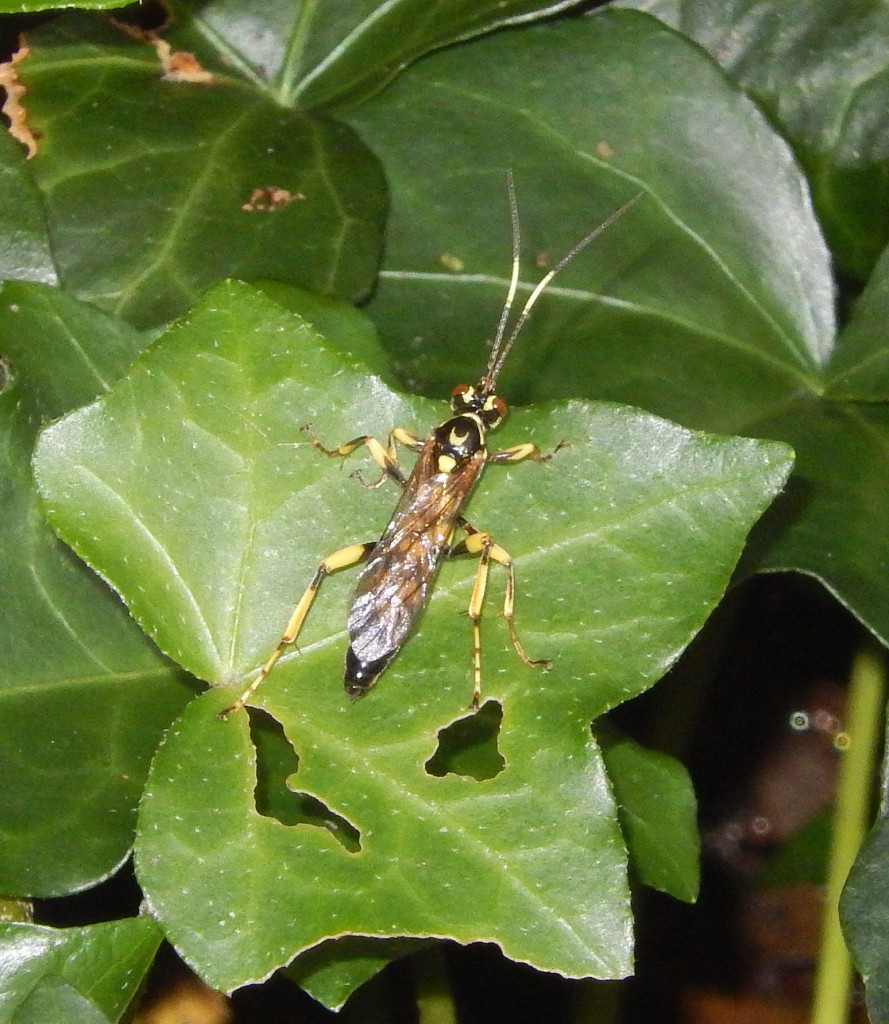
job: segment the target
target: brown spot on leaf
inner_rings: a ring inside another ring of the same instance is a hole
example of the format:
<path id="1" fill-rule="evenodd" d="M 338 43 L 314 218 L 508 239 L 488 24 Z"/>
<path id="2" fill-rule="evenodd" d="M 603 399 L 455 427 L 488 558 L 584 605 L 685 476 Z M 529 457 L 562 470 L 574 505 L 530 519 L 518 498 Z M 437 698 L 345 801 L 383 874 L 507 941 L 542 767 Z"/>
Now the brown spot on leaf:
<path id="1" fill-rule="evenodd" d="M 300 192 L 293 193 L 286 189 L 274 186 L 266 186 L 252 190 L 248 200 L 242 205 L 241 209 L 247 212 L 274 212 L 298 200 L 304 200 L 305 196 Z"/>
<path id="2" fill-rule="evenodd" d="M 602 140 L 596 144 L 595 149 L 597 155 L 604 159 L 608 159 L 614 156 L 614 151 L 606 141 Z"/>
<path id="3" fill-rule="evenodd" d="M 167 81 L 197 84 L 212 84 L 215 80 L 215 76 L 204 68 L 192 53 L 185 51 L 173 51 L 169 43 L 164 40 L 155 38 L 154 44 L 163 69 L 163 79 Z"/>
<path id="4" fill-rule="evenodd" d="M 27 122 L 27 112 L 21 101 L 27 89 L 19 80 L 16 65 L 26 58 L 30 52 L 28 47 L 23 45 L 13 55 L 8 62 L 0 63 L 0 84 L 6 93 L 6 99 L 0 109 L 9 121 L 8 131 L 17 140 L 27 147 L 27 159 L 34 156 L 38 149 L 37 140 Z"/>
<path id="5" fill-rule="evenodd" d="M 159 36 L 159 28 L 146 28 L 137 23 L 132 23 L 111 17 L 110 22 L 124 34 L 137 41 L 153 46 L 161 66 L 163 80 L 172 82 L 198 84 L 211 84 L 215 82 L 215 76 L 204 68 L 193 54 L 187 51 L 173 50 L 170 44 Z M 165 29 L 172 19 L 171 17 L 160 26 L 160 30 Z"/>

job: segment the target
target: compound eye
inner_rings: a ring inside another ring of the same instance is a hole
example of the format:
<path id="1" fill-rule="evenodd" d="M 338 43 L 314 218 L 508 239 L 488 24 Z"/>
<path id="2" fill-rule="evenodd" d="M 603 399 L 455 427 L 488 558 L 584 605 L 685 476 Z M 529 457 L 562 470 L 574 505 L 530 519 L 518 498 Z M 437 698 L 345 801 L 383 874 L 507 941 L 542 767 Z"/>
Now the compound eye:
<path id="1" fill-rule="evenodd" d="M 499 396 L 492 396 L 485 402 L 484 415 L 484 422 L 488 428 L 492 428 L 500 424 L 507 412 L 507 405 Z"/>
<path id="2" fill-rule="evenodd" d="M 475 389 L 471 386 L 466 384 L 459 384 L 453 390 L 451 394 L 451 406 L 454 411 L 464 411 L 469 405 Z"/>

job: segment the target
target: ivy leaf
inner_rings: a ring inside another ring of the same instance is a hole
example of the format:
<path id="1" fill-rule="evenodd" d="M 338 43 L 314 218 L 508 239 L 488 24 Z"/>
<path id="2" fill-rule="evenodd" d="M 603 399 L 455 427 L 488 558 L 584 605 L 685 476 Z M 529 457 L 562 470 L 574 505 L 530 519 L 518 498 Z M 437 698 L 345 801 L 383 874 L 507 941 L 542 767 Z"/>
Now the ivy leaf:
<path id="1" fill-rule="evenodd" d="M 887 393 L 884 352 L 885 346 L 883 321 L 875 313 L 885 306 L 887 263 L 882 259 L 851 321 L 838 339 L 831 359 L 809 391 L 793 394 L 774 413 L 750 425 L 752 433 L 781 437 L 795 444 L 798 455 L 795 477 L 772 525 L 773 537 L 755 539 L 763 568 L 795 568 L 819 578 L 885 645 L 889 639 L 889 598 L 881 566 L 889 556 L 889 536 L 882 511 L 884 499 L 889 501 L 889 468 L 884 457 L 889 438 L 889 404 L 880 399 Z"/>
<path id="2" fill-rule="evenodd" d="M 596 222 L 641 190 L 642 198 L 589 250 L 567 267 L 537 306 L 503 375 L 507 391 L 525 401 L 577 396 L 628 402 L 699 429 L 784 439 L 798 454 L 792 485 L 759 527 L 740 572 L 794 569 L 815 576 L 881 640 L 889 641 L 889 597 L 881 568 L 889 559 L 889 540 L 882 510 L 889 502 L 889 425 L 880 370 L 884 343 L 877 292 L 867 290 L 875 312 L 866 320 L 865 305 L 840 340 L 836 341 L 830 256 L 812 209 L 808 183 L 773 126 L 698 47 L 654 19 L 634 11 L 608 9 L 591 17 L 529 28 L 519 38 L 491 37 L 426 59 L 350 118 L 380 156 L 392 185 L 392 227 L 380 288 L 369 308 L 401 376 L 417 388 L 443 390 L 455 364 L 478 367 L 477 339 L 489 336 L 506 285 L 507 211 L 490 201 L 502 188 L 500 167 L 511 166 L 531 209 L 523 211 L 525 246 L 551 262 Z M 534 284 L 526 270 L 522 292 Z"/>
<path id="3" fill-rule="evenodd" d="M 345 934 L 495 940 L 512 957 L 572 976 L 618 977 L 630 970 L 630 925 L 624 844 L 590 719 L 653 683 L 678 656 L 723 592 L 747 531 L 786 478 L 791 456 L 782 444 L 700 436 L 630 409 L 576 402 L 513 414 L 503 445 L 532 436 L 546 449 L 565 436 L 572 446 L 550 464 L 491 468 L 467 512 L 517 559 L 519 629 L 530 652 L 556 661 L 550 674 L 522 666 L 494 616 L 485 623 L 484 697 L 503 712 L 496 743 L 505 767 L 487 780 L 427 768 L 450 725 L 464 717 L 470 694 L 470 641 L 463 617 L 476 568 L 470 559 L 445 564 L 423 624 L 367 699 L 352 706 L 341 692 L 345 573 L 331 577 L 300 638 L 300 651 L 283 659 L 254 702 L 280 723 L 300 761 L 288 787 L 320 806 L 324 823 L 289 825 L 257 809 L 255 752 L 244 713 L 223 724 L 215 717 L 235 691 L 210 692 L 192 704 L 158 751 L 141 809 L 137 858 L 142 888 L 171 940 L 212 984 L 225 990 L 261 978 L 319 942 Z M 422 431 L 442 417 L 441 405 L 397 395 L 325 343 L 313 328 L 244 285 L 222 287 L 142 355 L 111 395 L 45 429 L 34 460 L 38 483 L 53 527 L 122 594 L 134 616 L 169 655 L 209 682 L 242 684 L 274 645 L 298 595 L 324 552 L 378 535 L 392 507 L 392 494 L 362 490 L 303 441 L 299 427 L 309 421 L 325 441 L 384 431 L 394 422 Z"/>
<path id="4" fill-rule="evenodd" d="M 329 1009 L 339 1012 L 353 992 L 393 961 L 417 952 L 432 944 L 429 940 L 409 939 L 375 939 L 359 936 L 347 936 L 314 947 L 297 957 L 283 972 L 317 1001 Z"/>
<path id="5" fill-rule="evenodd" d="M 33 13 L 62 8 L 69 6 L 64 0 L 57 2 L 51 2 L 51 0 L 0 0 L 0 13 L 7 14 L 18 14 Z M 78 0 L 77 7 L 86 10 L 113 10 L 127 5 L 119 0 Z"/>
<path id="6" fill-rule="evenodd" d="M 886 318 L 889 313 L 889 248 L 880 258 L 865 288 L 855 304 L 849 321 L 842 333 L 830 367 L 828 395 L 839 402 L 845 400 L 879 403 L 889 402 L 889 355 L 883 342 Z"/>
<path id="7" fill-rule="evenodd" d="M 30 176 L 25 170 L 20 147 L 7 132 L 0 132 L 0 186 L 4 195 L 3 214 L 3 230 L 0 234 L 0 279 L 26 280 L 49 284 L 58 283 L 46 232 L 39 192 Z"/>
<path id="8" fill-rule="evenodd" d="M 647 750 L 607 724 L 596 724 L 597 737 L 602 745 L 606 768 L 613 783 L 620 819 L 634 866 L 642 882 L 688 902 L 695 902 L 700 881 L 699 872 L 700 843 L 697 826 L 697 805 L 691 781 L 685 768 L 679 761 L 658 751 Z"/>
<path id="9" fill-rule="evenodd" d="M 249 7 L 236 0 L 215 0 L 204 4 L 181 3 L 172 5 L 188 27 L 181 37 L 189 45 L 208 40 L 223 40 L 230 61 L 256 80 L 257 85 L 271 90 L 283 105 L 307 108 L 340 108 L 360 102 L 378 90 L 404 67 L 425 53 L 495 29 L 541 18 L 577 5 L 580 0 L 467 0 L 431 5 L 413 0 L 380 3 L 376 0 L 363 0 L 345 5 L 334 2 L 296 3 L 279 0 Z"/>
<path id="10" fill-rule="evenodd" d="M 15 1024 L 39 1024 L 52 1019 L 63 1020 L 68 1024 L 110 1024 L 109 1018 L 84 997 L 72 986 L 58 978 L 49 978 L 28 996 L 16 1009 L 14 1020 Z"/>
<path id="11" fill-rule="evenodd" d="M 884 925 L 889 897 L 885 868 L 889 854 L 889 831 L 886 813 L 882 811 L 861 850 L 851 871 L 842 895 L 840 907 L 844 930 L 856 965 L 867 988 L 867 1007 L 870 1020 L 875 1024 L 885 1024 L 889 1019 L 889 963 L 886 952 Z M 884 801 L 886 792 L 886 778 L 882 787 Z"/>
<path id="12" fill-rule="evenodd" d="M 88 886 L 110 874 L 131 848 L 137 803 L 151 757 L 163 729 L 181 709 L 192 691 L 179 671 L 163 659 L 129 617 L 123 605 L 54 537 L 38 509 L 30 472 L 31 452 L 40 423 L 92 398 L 121 374 L 143 343 L 132 330 L 50 287 L 8 282 L 0 287 L 0 347 L 10 379 L 0 399 L 0 446 L 2 469 L 0 554 L 5 570 L 0 588 L 0 629 L 4 638 L 0 658 L 0 749 L 3 763 L 15 774 L 15 783 L 0 794 L 0 889 L 8 895 L 56 896 Z"/>
<path id="13" fill-rule="evenodd" d="M 409 71 L 349 118 L 380 156 L 391 184 L 391 220 L 381 284 L 369 309 L 403 379 L 441 394 L 449 387 L 454 365 L 480 366 L 479 340 L 490 336 L 507 288 L 510 240 L 504 168 L 514 168 L 526 254 L 520 294 L 528 295 L 537 278 L 590 229 L 636 195 L 642 198 L 558 277 L 539 302 L 503 377 L 505 389 L 527 401 L 583 395 L 630 402 L 657 411 L 676 406 L 671 416 L 692 424 L 717 420 L 726 432 L 770 411 L 794 391 L 814 388 L 835 333 L 830 259 L 791 152 L 761 113 L 698 48 L 651 18 L 628 11 L 604 13 L 500 35 L 434 55 Z"/>
<path id="14" fill-rule="evenodd" d="M 841 0 L 826 0 L 815 5 L 802 0 L 777 3 L 748 0 L 728 5 L 719 0 L 622 0 L 616 6 L 645 10 L 677 28 L 705 48 L 762 107 L 791 143 L 811 183 L 814 203 L 838 264 L 845 272 L 865 279 L 888 240 L 889 205 L 886 196 L 885 110 L 889 99 L 888 77 L 889 13 L 881 0 L 858 0 L 853 6 Z"/>
<path id="15" fill-rule="evenodd" d="M 180 80 L 166 66 L 154 40 L 134 38 L 93 15 L 73 14 L 56 19 L 27 35 L 28 54 L 16 64 L 28 126 L 39 142 L 27 169 L 41 195 L 57 276 L 68 290 L 140 326 L 158 325 L 184 310 L 214 282 L 227 275 L 276 278 L 351 300 L 367 293 L 372 285 L 380 247 L 385 188 L 375 158 L 345 124 L 282 108 L 267 94 L 216 63 L 202 80 Z"/>
<path id="16" fill-rule="evenodd" d="M 0 1018 L 4 1024 L 35 1024 L 52 1020 L 75 1024 L 94 1024 L 120 1020 L 147 973 L 161 940 L 160 930 L 149 917 L 139 917 L 77 928 L 57 929 L 28 924 L 0 923 Z"/>

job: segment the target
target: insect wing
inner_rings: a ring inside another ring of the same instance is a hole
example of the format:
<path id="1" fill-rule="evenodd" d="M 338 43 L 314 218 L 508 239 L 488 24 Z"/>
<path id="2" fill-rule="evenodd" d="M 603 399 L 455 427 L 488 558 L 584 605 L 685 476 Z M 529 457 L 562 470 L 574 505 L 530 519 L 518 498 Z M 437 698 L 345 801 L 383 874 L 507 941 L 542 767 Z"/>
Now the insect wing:
<path id="1" fill-rule="evenodd" d="M 461 510 L 484 466 L 485 454 L 480 451 L 445 475 L 435 471 L 435 446 L 430 437 L 426 442 L 391 520 L 358 580 L 348 618 L 349 634 L 353 653 L 364 665 L 389 660 L 405 641 L 427 601 L 441 560 Z"/>

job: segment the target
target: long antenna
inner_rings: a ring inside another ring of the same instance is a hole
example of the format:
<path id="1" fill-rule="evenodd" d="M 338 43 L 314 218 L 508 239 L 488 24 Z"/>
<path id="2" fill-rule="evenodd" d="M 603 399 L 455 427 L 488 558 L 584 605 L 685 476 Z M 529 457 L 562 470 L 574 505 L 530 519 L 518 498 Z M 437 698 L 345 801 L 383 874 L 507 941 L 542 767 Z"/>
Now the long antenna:
<path id="1" fill-rule="evenodd" d="M 541 280 L 530 294 L 512 330 L 504 342 L 506 324 L 517 289 L 519 269 L 519 221 L 512 170 L 507 172 L 507 180 L 513 229 L 513 268 L 510 286 L 487 367 L 481 380 L 479 390 L 485 395 L 492 394 L 506 357 L 540 296 L 556 275 L 583 250 L 627 212 L 645 194 L 641 191 L 616 209 L 569 250 Z"/>
<path id="2" fill-rule="evenodd" d="M 488 377 L 505 332 L 509 316 L 517 289 L 520 269 L 520 223 L 512 169 L 510 167 L 507 171 L 507 183 L 512 229 L 512 271 L 509 289 L 502 311 L 491 353 L 491 357 L 484 378 Z"/>

